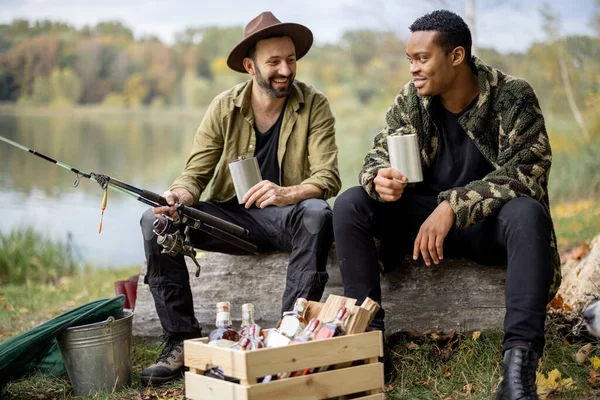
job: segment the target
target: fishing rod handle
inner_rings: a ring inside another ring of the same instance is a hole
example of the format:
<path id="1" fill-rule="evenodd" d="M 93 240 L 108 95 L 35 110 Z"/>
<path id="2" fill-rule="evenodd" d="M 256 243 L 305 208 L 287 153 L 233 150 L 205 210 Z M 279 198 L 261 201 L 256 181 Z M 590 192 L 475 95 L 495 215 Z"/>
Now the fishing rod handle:
<path id="1" fill-rule="evenodd" d="M 200 221 L 226 232 L 239 236 L 249 236 L 250 234 L 248 230 L 238 225 L 234 224 L 212 215 L 189 206 L 181 205 L 180 207 L 183 214 L 189 217 Z M 156 193 L 144 189 L 140 195 L 163 206 L 169 206 L 169 205 L 165 198 Z"/>

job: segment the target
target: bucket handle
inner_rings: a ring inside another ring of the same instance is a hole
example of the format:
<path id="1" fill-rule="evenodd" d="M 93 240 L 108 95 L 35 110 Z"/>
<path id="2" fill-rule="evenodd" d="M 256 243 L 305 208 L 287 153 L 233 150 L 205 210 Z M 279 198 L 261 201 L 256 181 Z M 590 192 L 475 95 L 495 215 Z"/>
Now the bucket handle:
<path id="1" fill-rule="evenodd" d="M 113 329 L 113 325 L 115 321 L 115 319 L 113 316 L 109 316 L 106 321 L 104 328 L 105 331 L 109 333 L 112 333 Z"/>

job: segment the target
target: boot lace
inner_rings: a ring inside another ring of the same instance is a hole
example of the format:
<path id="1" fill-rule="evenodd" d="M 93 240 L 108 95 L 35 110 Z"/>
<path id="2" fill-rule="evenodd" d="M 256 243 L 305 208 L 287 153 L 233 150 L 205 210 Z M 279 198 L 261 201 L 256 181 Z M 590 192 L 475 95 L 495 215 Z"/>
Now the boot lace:
<path id="1" fill-rule="evenodd" d="M 168 364 L 170 364 L 169 358 L 176 360 L 175 351 L 180 351 L 182 341 L 174 339 L 169 336 L 165 335 L 161 335 L 160 338 L 161 342 L 159 347 L 164 346 L 160 354 L 157 358 L 156 363 L 162 362 Z"/>

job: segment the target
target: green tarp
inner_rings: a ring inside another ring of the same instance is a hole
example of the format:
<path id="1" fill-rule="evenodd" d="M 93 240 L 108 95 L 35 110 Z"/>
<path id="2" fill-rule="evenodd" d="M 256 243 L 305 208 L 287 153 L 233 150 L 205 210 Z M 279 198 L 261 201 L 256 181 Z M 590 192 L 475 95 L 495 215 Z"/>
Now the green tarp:
<path id="1" fill-rule="evenodd" d="M 28 331 L 9 339 L 0 345 L 0 392 L 9 381 L 19 378 L 31 372 L 38 371 L 46 372 L 55 375 L 65 374 L 65 368 L 56 337 L 62 331 L 70 327 L 100 322 L 105 320 L 110 316 L 117 317 L 123 310 L 125 295 L 120 295 L 111 299 L 98 300 L 81 306 L 56 317 Z"/>

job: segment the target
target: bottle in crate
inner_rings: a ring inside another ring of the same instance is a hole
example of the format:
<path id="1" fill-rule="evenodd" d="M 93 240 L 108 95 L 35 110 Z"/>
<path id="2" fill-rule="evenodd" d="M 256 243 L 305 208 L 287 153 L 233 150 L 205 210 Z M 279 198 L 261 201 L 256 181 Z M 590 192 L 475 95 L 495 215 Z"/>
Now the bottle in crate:
<path id="1" fill-rule="evenodd" d="M 238 333 L 234 328 L 233 330 L 230 313 L 230 303 L 226 301 L 217 303 L 216 327 L 209 335 L 209 344 L 229 347 L 224 345 L 228 340 L 230 346 L 241 339 Z"/>
<path id="2" fill-rule="evenodd" d="M 305 316 L 308 306 L 308 300 L 302 298 L 298 298 L 295 303 L 293 311 L 284 312 L 282 317 L 277 325 L 275 329 L 270 329 L 265 340 L 266 347 L 280 347 L 288 345 L 291 339 L 301 333 L 305 328 L 307 324 Z"/>
<path id="3" fill-rule="evenodd" d="M 290 338 L 298 335 L 304 330 L 307 324 L 305 316 L 308 306 L 308 300 L 303 298 L 298 298 L 295 303 L 293 310 L 288 312 L 284 312 L 283 315 L 276 328 L 280 333 Z"/>
<path id="4" fill-rule="evenodd" d="M 323 324 L 316 334 L 316 340 L 320 340 L 329 338 L 339 336 L 345 335 L 345 331 L 343 326 L 346 315 L 348 311 L 345 306 L 340 308 L 334 320 Z"/>
<path id="5" fill-rule="evenodd" d="M 260 335 L 260 333 L 257 329 L 257 325 L 251 325 L 245 336 L 241 338 L 239 342 L 235 344 L 232 348 L 242 350 L 244 351 L 249 350 L 253 350 L 258 349 L 266 347 L 265 346 Z"/>
<path id="6" fill-rule="evenodd" d="M 255 323 L 254 318 L 254 307 L 252 303 L 247 303 L 242 305 L 242 321 L 240 330 L 238 332 L 239 336 L 242 337 L 247 336 L 249 330 L 251 326 L 255 326 L 255 330 L 260 334 L 261 328 L 258 324 Z"/>
<path id="7" fill-rule="evenodd" d="M 318 329 L 320 324 L 320 320 L 314 317 L 308 325 L 303 332 L 293 338 L 289 343 L 292 344 L 303 343 L 314 339 L 314 336 Z"/>

